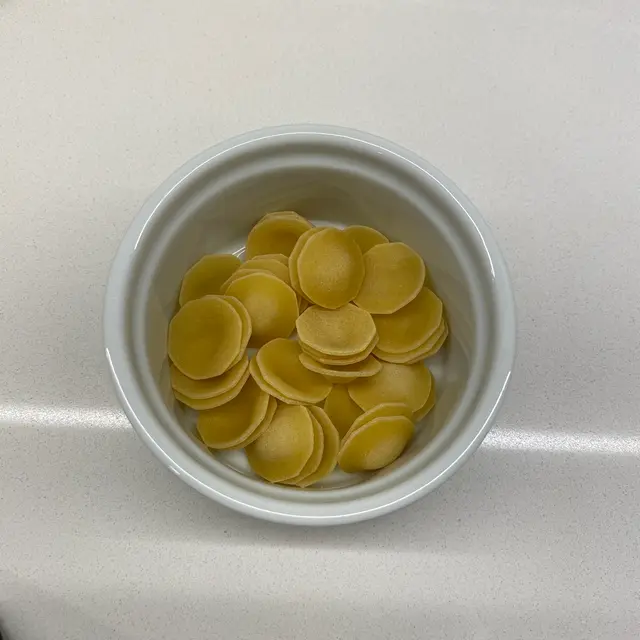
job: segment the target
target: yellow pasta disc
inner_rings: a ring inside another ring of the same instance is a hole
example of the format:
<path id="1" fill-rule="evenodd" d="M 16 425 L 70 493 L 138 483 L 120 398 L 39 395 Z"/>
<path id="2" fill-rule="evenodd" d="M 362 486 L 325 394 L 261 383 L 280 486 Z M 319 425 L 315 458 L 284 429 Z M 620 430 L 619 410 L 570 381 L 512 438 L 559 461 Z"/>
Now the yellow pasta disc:
<path id="1" fill-rule="evenodd" d="M 420 356 L 409 362 L 409 364 L 413 364 L 427 358 L 431 357 L 437 353 L 444 344 L 448 336 L 449 331 L 448 329 L 448 325 L 445 323 L 443 332 L 438 339 L 428 351 Z"/>
<path id="2" fill-rule="evenodd" d="M 297 272 L 302 292 L 308 299 L 317 305 L 332 309 L 340 307 L 353 300 L 360 290 L 364 277 L 365 269 L 362 255 L 357 245 L 343 231 L 333 228 L 327 228 L 311 236 L 302 249 L 297 261 Z"/>
<path id="3" fill-rule="evenodd" d="M 417 410 L 414 414 L 413 418 L 415 422 L 422 420 L 431 410 L 434 406 L 436 401 L 436 392 L 435 383 L 432 375 L 432 380 L 431 389 L 427 400 L 424 405 Z"/>
<path id="4" fill-rule="evenodd" d="M 247 258 L 252 258 L 260 255 L 276 253 L 289 256 L 299 237 L 313 226 L 300 216 L 269 216 L 258 222 L 252 229 L 247 238 L 246 253 Z"/>
<path id="5" fill-rule="evenodd" d="M 249 364 L 248 357 L 243 353 L 241 360 L 222 375 L 216 377 L 203 380 L 193 380 L 187 377 L 172 364 L 170 368 L 170 377 L 172 388 L 184 396 L 195 400 L 213 398 L 229 391 L 237 386 L 248 368 Z"/>
<path id="6" fill-rule="evenodd" d="M 223 405 L 212 409 L 200 412 L 197 421 L 197 430 L 202 440 L 210 449 L 225 449 L 236 446 L 248 438 L 260 425 L 266 416 L 269 403 L 269 397 L 250 377 L 236 397 Z"/>
<path id="7" fill-rule="evenodd" d="M 272 258 L 267 258 L 260 256 L 249 260 L 241 265 L 236 273 L 240 272 L 241 273 L 248 270 L 260 270 L 269 272 L 288 284 L 290 284 L 290 279 L 288 266 L 276 259 Z"/>
<path id="8" fill-rule="evenodd" d="M 383 363 L 381 369 L 375 376 L 367 378 L 361 378 L 348 385 L 348 391 L 352 399 L 365 411 L 370 409 L 379 404 L 389 402 L 406 404 L 414 412 L 423 406 L 428 397 L 431 386 L 431 375 L 428 369 L 421 363 L 410 365 Z"/>
<path id="9" fill-rule="evenodd" d="M 230 254 L 214 254 L 204 256 L 187 271 L 183 279 L 179 296 L 179 305 L 181 306 L 190 301 L 209 295 L 216 295 L 221 293 L 221 286 L 242 264 L 239 258 Z"/>
<path id="10" fill-rule="evenodd" d="M 341 356 L 352 356 L 360 353 L 366 349 L 376 335 L 376 327 L 372 315 L 350 303 L 336 309 L 327 309 L 314 305 L 308 308 L 295 322 L 299 340 L 309 347 L 326 355 Z"/>
<path id="11" fill-rule="evenodd" d="M 300 406 L 291 406 L 282 404 L 277 407 L 271 423 L 264 433 L 244 449 L 251 468 L 256 474 L 271 482 L 280 482 L 291 479 L 300 473 L 312 454 L 314 447 L 314 430 L 311 417 L 306 407 Z"/>
<path id="12" fill-rule="evenodd" d="M 293 331 L 298 314 L 298 302 L 295 292 L 286 284 L 271 274 L 263 273 L 252 273 L 236 280 L 227 289 L 227 295 L 237 298 L 247 310 L 251 318 L 252 332 L 249 346 L 258 347 L 277 337 L 289 337 Z"/>
<path id="13" fill-rule="evenodd" d="M 285 397 L 302 402 L 313 404 L 317 403 L 325 399 L 331 390 L 332 385 L 324 377 L 305 368 L 299 360 L 301 350 L 298 342 L 279 338 L 272 340 L 261 348 L 256 355 L 257 364 L 264 379 L 268 384 Z"/>
<path id="14" fill-rule="evenodd" d="M 381 360 L 388 362 L 399 364 L 411 364 L 425 359 L 426 355 L 432 351 L 438 343 L 442 344 L 446 338 L 446 324 L 443 318 L 436 330 L 429 336 L 425 342 L 418 347 L 404 353 L 390 353 L 380 349 L 377 344 L 373 351 L 374 355 Z"/>
<path id="15" fill-rule="evenodd" d="M 423 288 L 416 297 L 408 304 L 392 314 L 372 316 L 379 335 L 377 348 L 385 352 L 403 354 L 419 347 L 437 330 L 442 320 L 443 305 L 438 296 L 429 289 Z"/>
<path id="16" fill-rule="evenodd" d="M 412 420 L 413 413 L 409 407 L 403 403 L 399 403 L 385 402 L 377 405 L 358 416 L 353 422 L 348 432 L 342 437 L 347 438 L 354 431 L 358 429 L 374 419 L 382 417 L 390 417 L 403 416 Z"/>
<path id="17" fill-rule="evenodd" d="M 373 246 L 363 257 L 365 272 L 364 280 L 360 289 L 354 300 L 355 304 L 373 314 L 390 314 L 396 312 L 414 299 L 420 292 L 423 287 L 425 278 L 425 266 L 421 257 L 412 249 L 404 243 L 395 242 Z"/>
<path id="18" fill-rule="evenodd" d="M 249 369 L 246 369 L 237 385 L 228 391 L 211 398 L 201 399 L 192 399 L 182 395 L 179 391 L 174 391 L 175 398 L 187 406 L 195 410 L 200 411 L 211 409 L 221 406 L 234 399 L 242 390 L 250 375 Z"/>
<path id="19" fill-rule="evenodd" d="M 288 267 L 289 262 L 289 258 L 282 254 L 261 254 L 255 258 L 266 259 L 271 259 L 276 260 L 282 264 Z"/>
<path id="20" fill-rule="evenodd" d="M 257 384 L 267 393 L 283 403 L 295 405 L 300 405 L 305 403 L 286 397 L 267 383 L 262 374 L 258 365 L 256 358 L 255 357 L 250 361 L 249 368 L 250 374 Z"/>
<path id="21" fill-rule="evenodd" d="M 238 450 L 243 449 L 256 440 L 269 426 L 273 418 L 278 404 L 276 398 L 269 396 L 267 410 L 264 418 L 253 432 L 246 438 L 234 446 L 227 448 L 231 450 Z"/>
<path id="22" fill-rule="evenodd" d="M 269 426 L 275 414 L 278 403 L 275 397 L 269 396 L 269 403 L 265 417 L 258 427 L 253 432 L 253 433 L 244 440 L 230 449 L 243 449 L 257 439 Z"/>
<path id="23" fill-rule="evenodd" d="M 300 219 L 306 221 L 306 219 L 295 211 L 278 211 L 274 212 L 271 212 L 264 215 L 261 219 L 261 221 L 267 219 L 278 217 L 293 218 Z"/>
<path id="24" fill-rule="evenodd" d="M 242 348 L 243 322 L 237 310 L 230 303 L 220 296 L 211 295 L 188 302 L 178 311 L 169 324 L 168 337 L 168 355 L 178 369 L 187 376 L 195 380 L 200 380 L 219 376 L 229 369 L 239 358 Z"/>
<path id="25" fill-rule="evenodd" d="M 363 361 L 369 356 L 376 346 L 378 339 L 377 334 L 373 341 L 369 344 L 365 350 L 352 356 L 331 356 L 320 352 L 308 346 L 301 342 L 300 344 L 302 351 L 318 362 L 331 366 L 343 366 L 356 364 Z"/>
<path id="26" fill-rule="evenodd" d="M 339 465 L 345 472 L 360 472 L 380 469 L 390 464 L 400 456 L 412 438 L 414 427 L 412 421 L 402 415 L 394 417 L 382 417 L 374 419 L 355 431 L 342 442 L 338 458 Z"/>
<path id="27" fill-rule="evenodd" d="M 302 296 L 302 291 L 300 285 L 297 265 L 299 256 L 302 250 L 310 238 L 317 233 L 327 228 L 328 227 L 313 227 L 300 236 L 289 257 L 289 264 L 288 262 L 291 285 L 298 294 Z"/>
<path id="28" fill-rule="evenodd" d="M 221 295 L 220 297 L 229 303 L 236 311 L 240 317 L 242 323 L 241 344 L 240 352 L 231 365 L 234 366 L 241 361 L 245 354 L 246 349 L 252 334 L 252 329 L 251 318 L 246 308 L 239 300 L 233 297 L 225 295 Z"/>
<path id="29" fill-rule="evenodd" d="M 325 412 L 320 408 L 316 406 L 310 406 L 308 409 L 311 415 L 315 418 L 322 428 L 324 444 L 322 458 L 319 465 L 315 471 L 298 483 L 298 486 L 303 488 L 311 485 L 328 476 L 334 469 L 337 463 L 340 441 L 336 428 Z"/>
<path id="30" fill-rule="evenodd" d="M 376 374 L 382 366 L 380 362 L 371 356 L 360 362 L 354 364 L 341 366 L 321 364 L 310 356 L 303 352 L 299 357 L 302 364 L 309 370 L 322 375 L 328 380 L 335 384 L 347 384 L 357 378 L 364 377 L 369 377 Z"/>
<path id="31" fill-rule="evenodd" d="M 380 244 L 384 244 L 389 242 L 388 238 L 378 231 L 377 230 L 367 226 L 354 225 L 344 229 L 344 231 L 358 246 L 363 254 L 373 247 Z"/>
<path id="32" fill-rule="evenodd" d="M 335 426 L 341 439 L 347 433 L 356 419 L 362 414 L 362 410 L 351 398 L 346 388 L 340 384 L 332 388 L 324 403 L 324 410 Z"/>
<path id="33" fill-rule="evenodd" d="M 324 449 L 324 435 L 322 427 L 314 415 L 310 412 L 313 428 L 314 445 L 312 453 L 308 460 L 299 474 L 293 478 L 283 482 L 286 484 L 297 485 L 317 470 L 322 460 Z"/>

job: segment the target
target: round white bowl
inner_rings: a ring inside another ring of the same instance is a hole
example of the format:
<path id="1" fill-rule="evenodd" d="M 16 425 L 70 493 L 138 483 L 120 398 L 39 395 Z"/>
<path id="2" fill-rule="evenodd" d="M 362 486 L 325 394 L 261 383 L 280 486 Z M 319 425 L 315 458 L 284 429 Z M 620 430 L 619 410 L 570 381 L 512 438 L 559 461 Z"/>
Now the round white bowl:
<path id="1" fill-rule="evenodd" d="M 120 401 L 139 436 L 165 465 L 196 490 L 240 512 L 273 521 L 309 525 L 339 524 L 375 517 L 406 505 L 435 488 L 459 468 L 483 440 L 493 422 L 509 381 L 515 353 L 515 315 L 511 286 L 503 258 L 481 215 L 451 181 L 418 156 L 389 142 L 361 132 L 334 127 L 305 125 L 270 128 L 243 135 L 208 149 L 180 168 L 149 197 L 124 237 L 113 264 L 107 288 L 104 321 L 106 355 Z M 439 398 L 435 408 L 417 427 L 413 442 L 395 464 L 369 477 L 336 473 L 319 489 L 305 491 L 269 484 L 253 476 L 241 453 L 212 456 L 194 435 L 194 417 L 174 400 L 169 384 L 166 341 L 168 323 L 175 310 L 180 281 L 188 268 L 205 253 L 240 251 L 252 224 L 267 211 L 294 209 L 317 223 L 341 225 L 363 224 L 375 227 L 394 240 L 406 242 L 424 256 L 437 292 L 444 301 L 451 329 L 447 346 L 428 364 L 435 376 Z"/>

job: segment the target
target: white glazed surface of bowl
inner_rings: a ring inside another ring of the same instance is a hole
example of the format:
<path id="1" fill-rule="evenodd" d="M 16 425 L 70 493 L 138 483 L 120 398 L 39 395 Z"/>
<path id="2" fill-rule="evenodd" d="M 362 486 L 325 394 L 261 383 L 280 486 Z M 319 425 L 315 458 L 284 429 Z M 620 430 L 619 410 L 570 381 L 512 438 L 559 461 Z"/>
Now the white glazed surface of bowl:
<path id="1" fill-rule="evenodd" d="M 272 521 L 312 525 L 339 524 L 378 516 L 407 504 L 435 488 L 463 464 L 488 433 L 506 391 L 515 355 L 515 312 L 508 274 L 499 250 L 480 214 L 452 182 L 418 156 L 389 142 L 358 131 L 326 126 L 291 126 L 266 129 L 240 136 L 207 150 L 179 169 L 153 193 L 132 223 L 114 260 L 107 288 L 104 321 L 106 355 L 120 401 L 137 433 L 166 466 L 198 491 L 238 511 Z M 166 339 L 168 324 L 176 309 L 178 288 L 185 271 L 205 253 L 241 252 L 250 227 L 267 211 L 294 209 L 317 224 L 373 226 L 393 240 L 405 241 L 425 258 L 435 289 L 444 302 L 450 327 L 449 343 L 428 364 L 435 376 L 439 398 L 435 408 L 418 426 L 412 444 L 394 464 L 371 477 L 337 473 L 318 488 L 304 491 L 266 483 L 252 475 L 241 452 L 212 456 L 194 436 L 194 416 L 175 401 L 169 385 Z"/>

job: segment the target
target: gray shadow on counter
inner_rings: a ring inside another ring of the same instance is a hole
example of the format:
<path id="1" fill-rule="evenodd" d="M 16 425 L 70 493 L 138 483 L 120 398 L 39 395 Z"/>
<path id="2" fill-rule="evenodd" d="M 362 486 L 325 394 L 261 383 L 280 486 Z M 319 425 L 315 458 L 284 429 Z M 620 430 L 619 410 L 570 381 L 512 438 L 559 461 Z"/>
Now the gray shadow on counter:
<path id="1" fill-rule="evenodd" d="M 406 508 L 372 521 L 330 528 L 294 527 L 263 522 L 236 513 L 203 497 L 164 468 L 129 428 L 42 428 L 9 426 L 12 456 L 4 461 L 3 474 L 17 485 L 4 487 L 1 501 L 3 512 L 19 522 L 32 519 L 35 511 L 54 536 L 69 534 L 114 539 L 130 536 L 142 539 L 199 540 L 236 546 L 257 545 L 309 548 L 337 548 L 387 550 L 395 552 L 423 550 L 471 554 L 502 550 L 516 551 L 526 547 L 537 548 L 541 540 L 557 536 L 558 527 L 571 528 L 577 545 L 600 538 L 602 521 L 608 521 L 621 539 L 634 540 L 633 525 L 628 509 L 621 509 L 617 497 L 611 495 L 611 487 L 624 485 L 637 464 L 635 458 L 621 459 L 614 465 L 596 456 L 573 456 L 482 447 L 463 468 L 434 492 Z M 598 512 L 598 518 L 584 521 L 586 511 Z M 610 477 L 607 483 L 594 482 L 604 472 Z"/>

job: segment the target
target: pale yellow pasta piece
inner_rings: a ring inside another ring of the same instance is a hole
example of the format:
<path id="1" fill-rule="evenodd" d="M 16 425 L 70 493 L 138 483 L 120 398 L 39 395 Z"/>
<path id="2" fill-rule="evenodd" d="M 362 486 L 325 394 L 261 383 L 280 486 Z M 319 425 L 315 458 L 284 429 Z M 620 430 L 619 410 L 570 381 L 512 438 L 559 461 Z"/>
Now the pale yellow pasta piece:
<path id="1" fill-rule="evenodd" d="M 251 436 L 254 431 L 258 428 L 266 416 L 269 403 L 269 397 L 250 376 L 238 395 L 233 399 L 221 406 L 208 410 L 200 412 L 197 421 L 197 430 L 202 440 L 210 449 L 226 449 L 236 446 Z"/>
<path id="2" fill-rule="evenodd" d="M 299 237 L 306 231 L 312 227 L 311 223 L 298 216 L 270 216 L 264 218 L 255 225 L 250 232 L 247 239 L 246 252 L 247 258 L 252 258 L 260 255 L 276 253 L 289 256 Z"/>
<path id="3" fill-rule="evenodd" d="M 441 335 L 431 349 L 422 355 L 422 356 L 411 361 L 410 364 L 412 364 L 423 359 L 431 357 L 437 353 L 444 344 L 448 336 L 449 331 L 448 326 L 445 322 L 444 330 Z"/>
<path id="4" fill-rule="evenodd" d="M 379 404 L 389 402 L 406 404 L 414 412 L 423 406 L 429 395 L 432 380 L 429 370 L 421 363 L 410 365 L 383 363 L 380 371 L 374 376 L 367 378 L 361 378 L 349 384 L 347 388 L 350 396 L 365 412 Z"/>
<path id="5" fill-rule="evenodd" d="M 170 377 L 172 388 L 183 396 L 189 398 L 197 400 L 212 398 L 227 392 L 236 387 L 242 378 L 249 366 L 249 360 L 245 353 L 243 353 L 241 360 L 222 375 L 216 377 L 203 380 L 193 380 L 184 375 L 179 369 L 172 364 L 170 368 Z"/>
<path id="6" fill-rule="evenodd" d="M 195 410 L 200 411 L 211 409 L 221 406 L 234 399 L 240 393 L 250 376 L 250 370 L 246 369 L 237 385 L 228 391 L 212 398 L 200 399 L 192 399 L 187 397 L 176 391 L 173 392 L 177 400 L 189 407 Z"/>
<path id="7" fill-rule="evenodd" d="M 300 285 L 297 264 L 300 253 L 310 238 L 317 233 L 327 228 L 328 227 L 313 227 L 301 235 L 298 239 L 289 257 L 289 264 L 288 262 L 291 285 L 298 294 L 302 296 L 302 291 Z"/>
<path id="8" fill-rule="evenodd" d="M 251 318 L 252 333 L 248 346 L 259 347 L 276 337 L 289 337 L 293 331 L 298 314 L 298 302 L 295 292 L 286 284 L 271 274 L 263 273 L 252 273 L 235 281 L 227 288 L 227 295 L 237 298 L 247 310 Z"/>
<path id="9" fill-rule="evenodd" d="M 238 311 L 230 303 L 220 296 L 209 295 L 186 303 L 170 321 L 168 335 L 168 355 L 178 369 L 189 378 L 200 380 L 215 377 L 221 375 L 237 362 L 242 351 L 243 323 Z"/>
<path id="10" fill-rule="evenodd" d="M 374 355 L 379 359 L 383 361 L 399 364 L 412 364 L 426 358 L 428 354 L 440 343 L 440 347 L 446 338 L 447 330 L 445 322 L 443 318 L 436 330 L 422 345 L 405 353 L 389 353 L 381 349 L 376 345 L 373 351 Z"/>
<path id="11" fill-rule="evenodd" d="M 425 265 L 421 257 L 412 249 L 404 243 L 395 242 L 373 246 L 363 257 L 365 273 L 361 288 L 354 300 L 355 304 L 373 314 L 392 314 L 412 301 L 420 292 L 423 287 L 425 279 Z"/>
<path id="12" fill-rule="evenodd" d="M 290 285 L 290 279 L 288 266 L 276 259 L 272 258 L 265 258 L 261 256 L 251 259 L 241 265 L 236 273 L 251 270 L 260 270 L 272 273 L 274 275 L 286 283 Z"/>
<path id="13" fill-rule="evenodd" d="M 303 296 L 299 295 L 299 310 L 300 314 L 304 312 L 309 307 L 311 303 L 305 298 Z"/>
<path id="14" fill-rule="evenodd" d="M 319 465 L 316 470 L 297 484 L 303 488 L 311 485 L 326 477 L 333 471 L 337 463 L 340 441 L 337 429 L 326 413 L 319 407 L 311 405 L 308 409 L 311 415 L 317 420 L 321 427 L 323 432 L 324 445 L 322 458 Z"/>
<path id="15" fill-rule="evenodd" d="M 365 360 L 373 351 L 377 343 L 378 337 L 376 335 L 373 341 L 369 344 L 365 350 L 352 356 L 331 356 L 320 352 L 300 342 L 301 349 L 305 353 L 318 362 L 331 366 L 343 366 L 356 364 Z"/>
<path id="16" fill-rule="evenodd" d="M 183 305 L 190 301 L 209 295 L 216 295 L 221 293 L 221 286 L 242 264 L 239 258 L 230 254 L 211 254 L 203 257 L 186 272 L 182 282 L 179 297 L 179 306 Z"/>
<path id="17" fill-rule="evenodd" d="M 254 257 L 264 259 L 271 259 L 276 260 L 282 264 L 288 267 L 289 261 L 289 257 L 282 254 L 263 254 Z"/>
<path id="18" fill-rule="evenodd" d="M 383 417 L 374 419 L 350 434 L 342 443 L 338 458 L 339 465 L 346 472 L 355 472 L 370 471 L 380 469 L 395 461 L 402 453 L 413 436 L 414 425 L 409 419 L 403 416 Z"/>
<path id="19" fill-rule="evenodd" d="M 417 410 L 414 414 L 413 418 L 415 422 L 422 420 L 431 410 L 434 406 L 436 401 L 436 386 L 432 375 L 432 380 L 431 389 L 428 398 L 424 405 Z"/>
<path id="20" fill-rule="evenodd" d="M 299 474 L 293 478 L 284 482 L 285 484 L 298 485 L 317 470 L 322 460 L 324 449 L 324 435 L 322 427 L 319 422 L 311 412 L 309 412 L 312 421 L 314 442 L 313 452 Z"/>
<path id="21" fill-rule="evenodd" d="M 250 361 L 249 368 L 250 374 L 257 384 L 267 393 L 283 403 L 294 405 L 299 405 L 305 403 L 286 397 L 267 383 L 262 374 L 258 365 L 256 358 L 255 357 Z"/>
<path id="22" fill-rule="evenodd" d="M 334 386 L 324 402 L 324 410 L 335 426 L 341 439 L 347 433 L 356 419 L 363 413 L 361 408 L 352 400 L 346 388 L 341 385 Z"/>
<path id="23" fill-rule="evenodd" d="M 343 231 L 333 228 L 327 228 L 311 236 L 303 247 L 297 260 L 297 272 L 301 290 L 305 297 L 317 305 L 332 309 L 345 305 L 356 297 L 361 287 L 365 272 L 363 258 L 359 248 Z"/>
<path id="24" fill-rule="evenodd" d="M 338 365 L 328 365 L 320 363 L 304 352 L 299 357 L 302 364 L 309 370 L 322 375 L 329 381 L 335 384 L 346 384 L 360 377 L 369 377 L 376 374 L 380 369 L 382 365 L 378 360 L 370 356 L 364 360 L 354 364 L 340 366 Z"/>
<path id="25" fill-rule="evenodd" d="M 271 212 L 264 215 L 260 221 L 276 217 L 294 218 L 299 219 L 306 221 L 306 219 L 295 211 L 278 211 L 274 212 Z"/>
<path id="26" fill-rule="evenodd" d="M 220 289 L 222 294 L 226 294 L 229 287 L 232 283 L 239 279 L 251 274 L 258 273 L 267 273 L 271 275 L 275 275 L 273 273 L 265 269 L 251 269 L 248 268 L 244 269 L 239 269 L 235 272 L 221 285 Z"/>
<path id="27" fill-rule="evenodd" d="M 379 336 L 377 348 L 388 353 L 403 354 L 419 347 L 427 341 L 439 327 L 443 317 L 443 306 L 439 297 L 428 288 L 423 288 L 416 297 L 408 304 L 392 314 L 372 316 Z"/>
<path id="28" fill-rule="evenodd" d="M 323 354 L 333 356 L 352 356 L 363 352 L 376 336 L 376 327 L 372 315 L 350 303 L 336 309 L 328 309 L 315 305 L 308 308 L 295 322 L 299 340 L 307 346 Z"/>
<path id="29" fill-rule="evenodd" d="M 344 229 L 344 231 L 358 246 L 363 254 L 373 247 L 380 244 L 384 244 L 389 242 L 388 238 L 378 231 L 368 226 L 354 225 Z"/>
<path id="30" fill-rule="evenodd" d="M 385 402 L 375 406 L 355 418 L 350 428 L 343 437 L 346 438 L 354 431 L 358 429 L 374 419 L 382 417 L 388 417 L 403 416 L 410 419 L 413 419 L 413 412 L 406 404 L 394 402 Z"/>
<path id="31" fill-rule="evenodd" d="M 313 404 L 320 402 L 325 399 L 331 390 L 332 386 L 323 376 L 310 371 L 303 366 L 299 359 L 301 351 L 299 343 L 294 341 L 279 338 L 271 341 L 258 350 L 255 360 L 265 381 L 279 393 L 285 397 L 302 402 Z"/>
<path id="32" fill-rule="evenodd" d="M 311 417 L 306 407 L 280 404 L 277 408 L 271 423 L 262 435 L 244 449 L 250 465 L 255 473 L 270 482 L 280 482 L 291 479 L 300 473 L 312 454 L 314 447 L 314 429 Z"/>
<path id="33" fill-rule="evenodd" d="M 252 334 L 252 327 L 251 318 L 245 306 L 236 298 L 230 296 L 222 295 L 220 297 L 229 303 L 236 311 L 240 317 L 242 322 L 241 345 L 240 352 L 232 364 L 234 367 L 245 355 L 246 349 Z"/>
<path id="34" fill-rule="evenodd" d="M 256 440 L 269 426 L 275 414 L 278 403 L 275 397 L 269 395 L 269 401 L 267 411 L 264 419 L 254 431 L 245 440 L 230 448 L 231 449 L 236 450 L 243 449 Z"/>

